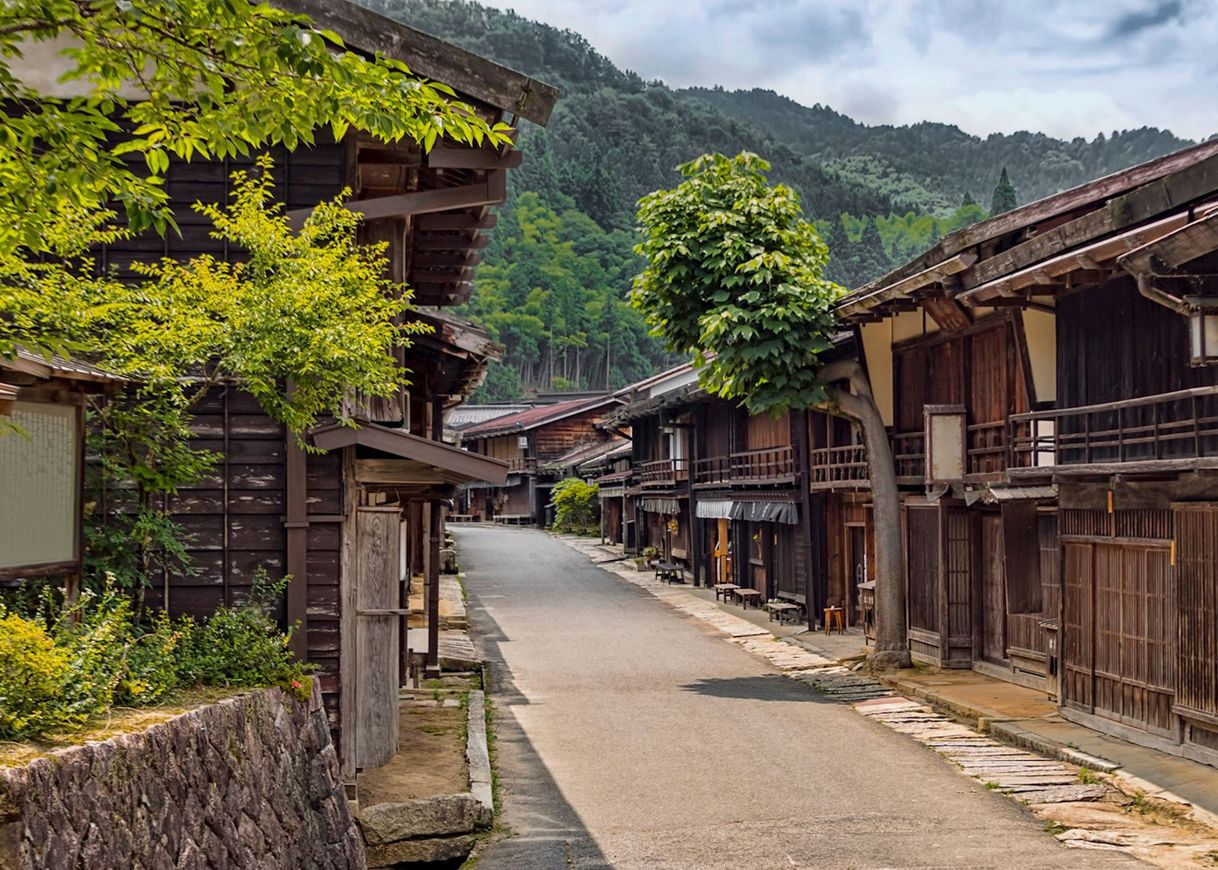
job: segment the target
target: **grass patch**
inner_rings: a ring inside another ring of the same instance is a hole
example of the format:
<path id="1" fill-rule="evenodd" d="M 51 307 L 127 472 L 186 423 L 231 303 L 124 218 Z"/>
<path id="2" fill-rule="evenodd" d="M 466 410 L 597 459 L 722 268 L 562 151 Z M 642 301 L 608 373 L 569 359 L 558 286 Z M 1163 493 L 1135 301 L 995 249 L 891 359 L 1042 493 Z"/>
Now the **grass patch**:
<path id="1" fill-rule="evenodd" d="M 992 781 L 988 781 L 984 783 L 984 787 L 988 790 L 997 790 L 1001 788 L 1000 784 L 996 782 Z"/>
<path id="2" fill-rule="evenodd" d="M 23 741 L 0 741 L 0 767 L 22 766 L 54 752 L 89 742 L 101 742 L 124 734 L 137 733 L 190 711 L 248 691 L 221 687 L 202 687 L 176 691 L 163 698 L 159 704 L 137 707 L 114 707 L 103 713 L 84 722 L 81 726 L 58 732 L 47 733 L 36 738 Z"/>
<path id="3" fill-rule="evenodd" d="M 1056 821 L 1050 820 L 1045 823 L 1045 831 L 1051 835 L 1056 836 L 1070 829 L 1066 826 Z"/>
<path id="4" fill-rule="evenodd" d="M 1091 785 L 1102 783 L 1102 778 L 1094 771 L 1086 767 L 1081 767 L 1078 772 L 1078 779 L 1082 784 Z"/>

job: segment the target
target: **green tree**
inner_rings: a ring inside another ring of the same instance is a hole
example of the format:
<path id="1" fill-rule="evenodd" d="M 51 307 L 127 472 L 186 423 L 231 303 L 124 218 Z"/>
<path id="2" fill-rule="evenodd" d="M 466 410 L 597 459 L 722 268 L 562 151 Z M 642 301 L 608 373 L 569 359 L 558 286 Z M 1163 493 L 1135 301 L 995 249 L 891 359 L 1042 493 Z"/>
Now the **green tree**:
<path id="1" fill-rule="evenodd" d="M 709 393 L 742 401 L 751 413 L 783 413 L 790 410 L 817 407 L 847 416 L 859 424 L 867 447 L 876 528 L 877 568 L 877 640 L 874 660 L 882 665 L 909 663 L 906 618 L 899 493 L 891 447 L 867 377 L 856 361 L 836 362 L 822 368 L 818 355 L 829 346 L 836 324 L 832 308 L 842 289 L 821 277 L 828 255 L 813 226 L 802 218 L 798 197 L 782 185 L 769 185 L 765 175 L 768 164 L 747 152 L 731 159 L 713 153 L 680 168 L 687 179 L 675 189 L 655 192 L 640 201 L 638 219 L 647 236 L 639 247 L 647 266 L 636 279 L 633 300 L 672 350 L 692 355 L 701 369 L 700 380 Z M 863 238 L 877 230 L 868 222 Z"/>
<path id="2" fill-rule="evenodd" d="M 645 268 L 635 280 L 632 301 L 673 353 L 691 354 L 701 369 L 701 383 L 710 394 L 743 401 L 751 413 L 781 414 L 825 402 L 825 385 L 818 379 L 819 355 L 829 348 L 834 322 L 832 307 L 843 289 L 822 277 L 829 256 L 813 225 L 803 218 L 798 195 L 786 185 L 768 183 L 769 163 L 747 151 L 733 158 L 717 154 L 705 155 L 679 168 L 685 179 L 676 189 L 652 192 L 640 201 L 637 217 L 646 237 L 635 250 L 647 260 Z"/>
<path id="3" fill-rule="evenodd" d="M 553 487 L 551 499 L 555 507 L 555 517 L 553 528 L 558 531 L 580 533 L 589 533 L 596 518 L 596 511 L 598 499 L 598 485 L 573 477 L 560 481 Z"/>
<path id="4" fill-rule="evenodd" d="M 993 190 L 991 207 L 990 211 L 993 216 L 1013 210 L 1017 205 L 1016 192 L 1009 179 L 1006 166 L 1002 166 L 999 180 Z"/>

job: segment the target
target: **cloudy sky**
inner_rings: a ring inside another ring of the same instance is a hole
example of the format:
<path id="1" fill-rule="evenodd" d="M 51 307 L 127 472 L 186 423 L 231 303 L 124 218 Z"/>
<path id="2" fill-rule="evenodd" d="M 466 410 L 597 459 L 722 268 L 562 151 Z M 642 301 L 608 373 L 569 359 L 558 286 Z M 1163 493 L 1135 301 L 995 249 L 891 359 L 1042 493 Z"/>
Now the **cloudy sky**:
<path id="1" fill-rule="evenodd" d="M 908 123 L 926 119 L 954 123 L 976 134 L 1031 129 L 1065 138 L 1150 124 L 1196 139 L 1218 133 L 1218 0 L 701 0 L 489 0 L 489 4 L 580 33 L 620 66 L 676 86 L 721 84 L 728 88 L 767 87 L 806 104 L 823 103 L 867 123 Z"/>

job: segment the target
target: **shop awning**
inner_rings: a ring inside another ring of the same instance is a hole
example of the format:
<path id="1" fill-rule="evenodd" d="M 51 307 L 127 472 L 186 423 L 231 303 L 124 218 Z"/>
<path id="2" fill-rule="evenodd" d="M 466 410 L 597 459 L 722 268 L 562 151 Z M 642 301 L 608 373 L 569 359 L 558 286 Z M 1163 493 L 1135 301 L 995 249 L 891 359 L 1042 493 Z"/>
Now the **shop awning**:
<path id="1" fill-rule="evenodd" d="M 991 486 L 985 490 L 982 500 L 988 504 L 999 504 L 1010 501 L 1025 500 L 1049 500 L 1057 498 L 1057 487 L 1053 485 L 1041 485 L 1037 486 Z"/>
<path id="2" fill-rule="evenodd" d="M 758 501 L 756 502 L 734 502 L 731 519 L 752 522 L 771 522 L 789 524 L 798 524 L 798 507 L 795 503 L 785 502 L 772 502 Z"/>
<path id="3" fill-rule="evenodd" d="M 792 502 L 750 501 L 721 500 L 701 500 L 696 503 L 695 513 L 699 518 L 710 519 L 726 519 L 751 522 L 772 522 L 790 524 L 798 524 L 798 505 Z"/>
<path id="4" fill-rule="evenodd" d="M 653 497 L 649 498 L 644 497 L 641 502 L 641 508 L 644 512 L 655 513 L 674 516 L 679 514 L 680 509 L 678 500 L 673 498 L 657 498 Z"/>
<path id="5" fill-rule="evenodd" d="M 695 515 L 700 518 L 707 519 L 730 519 L 732 507 L 734 503 L 730 500 L 698 500 L 695 507 Z"/>
<path id="6" fill-rule="evenodd" d="M 625 486 L 600 486 L 598 489 L 598 495 L 601 499 L 621 497 L 625 495 Z"/>

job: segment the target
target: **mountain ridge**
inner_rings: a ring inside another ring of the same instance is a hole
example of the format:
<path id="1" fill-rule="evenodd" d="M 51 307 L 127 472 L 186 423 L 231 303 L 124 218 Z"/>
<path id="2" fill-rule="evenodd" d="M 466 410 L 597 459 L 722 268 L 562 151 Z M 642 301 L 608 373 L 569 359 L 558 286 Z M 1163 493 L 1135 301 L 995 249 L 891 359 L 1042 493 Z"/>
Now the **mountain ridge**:
<path id="1" fill-rule="evenodd" d="M 673 362 L 627 302 L 630 279 L 640 266 L 634 251 L 634 203 L 649 191 L 679 183 L 678 165 L 708 151 L 755 151 L 773 164 L 772 178 L 792 186 L 831 250 L 827 276 L 847 287 L 857 287 L 915 256 L 946 234 L 987 216 L 993 189 L 1005 166 L 1020 204 L 1184 147 L 1190 141 L 1151 127 L 1064 141 L 1033 132 L 974 136 L 951 124 L 866 125 L 825 105 L 806 106 L 768 89 L 730 90 L 714 86 L 675 89 L 618 67 L 581 35 L 466 0 L 359 0 L 363 5 L 560 88 L 562 94 L 546 129 L 522 122 L 517 144 L 527 158 L 511 175 L 510 196 L 478 273 L 474 297 L 464 311 L 507 347 L 503 363 L 493 368 L 477 399 L 511 400 L 538 390 L 614 388 L 639 379 Z"/>

